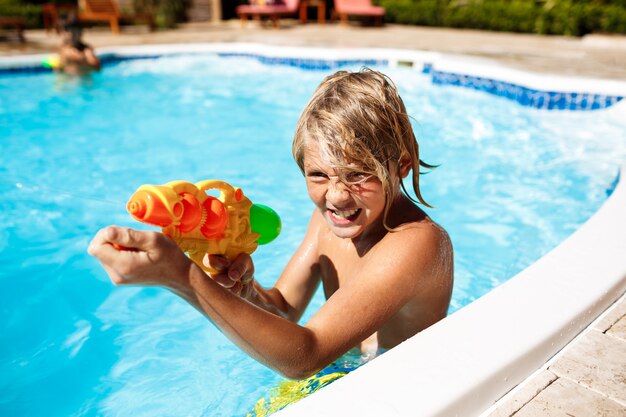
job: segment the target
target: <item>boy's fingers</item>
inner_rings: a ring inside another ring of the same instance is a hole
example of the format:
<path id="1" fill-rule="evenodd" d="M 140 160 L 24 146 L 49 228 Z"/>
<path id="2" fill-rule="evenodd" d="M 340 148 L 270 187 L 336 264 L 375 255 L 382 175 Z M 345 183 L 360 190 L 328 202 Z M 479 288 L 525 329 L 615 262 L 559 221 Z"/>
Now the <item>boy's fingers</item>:
<path id="1" fill-rule="evenodd" d="M 124 247 L 125 248 L 143 248 L 153 243 L 156 239 L 156 232 L 152 232 L 138 231 L 133 229 L 114 226 L 110 226 L 105 229 L 105 235 L 109 243 Z"/>
<path id="2" fill-rule="evenodd" d="M 251 274 L 244 276 L 241 280 L 244 285 L 248 285 L 254 280 L 254 276 Z"/>
<path id="3" fill-rule="evenodd" d="M 253 272 L 253 264 L 251 258 L 248 254 L 242 253 L 236 257 L 228 271 L 228 275 L 232 280 L 236 281 L 240 279 L 245 276 L 249 272 Z"/>
<path id="4" fill-rule="evenodd" d="M 112 263 L 115 259 L 117 255 L 118 251 L 112 246 L 106 242 L 98 242 L 92 241 L 88 249 L 88 253 L 93 256 L 99 259 L 102 263 L 107 264 Z"/>
<path id="5" fill-rule="evenodd" d="M 118 261 L 122 260 L 127 262 L 130 258 L 125 257 L 132 252 L 138 252 L 140 247 L 145 245 L 146 238 L 141 235 L 148 232 L 140 232 L 125 228 L 114 226 L 110 226 L 100 230 L 92 240 L 88 248 L 89 254 L 98 258 L 102 262 L 110 265 Z"/>
<path id="6" fill-rule="evenodd" d="M 241 281 L 236 281 L 232 287 L 230 288 L 231 292 L 235 293 L 236 295 L 240 295 L 243 287 Z M 231 282 L 233 282 L 232 280 Z"/>
<path id="7" fill-rule="evenodd" d="M 230 261 L 226 258 L 224 256 L 207 254 L 203 259 L 203 263 L 207 266 L 221 272 L 225 271 L 230 265 Z"/>
<path id="8" fill-rule="evenodd" d="M 236 283 L 236 282 L 230 279 L 227 275 L 223 274 L 219 274 L 215 275 L 211 275 L 211 278 L 216 282 L 225 288 L 229 289 L 233 287 Z"/>
<path id="9" fill-rule="evenodd" d="M 105 228 L 98 231 L 90 243 L 88 249 L 88 253 L 101 259 L 105 256 L 111 251 L 116 251 L 110 244 L 109 237 L 109 228 Z"/>

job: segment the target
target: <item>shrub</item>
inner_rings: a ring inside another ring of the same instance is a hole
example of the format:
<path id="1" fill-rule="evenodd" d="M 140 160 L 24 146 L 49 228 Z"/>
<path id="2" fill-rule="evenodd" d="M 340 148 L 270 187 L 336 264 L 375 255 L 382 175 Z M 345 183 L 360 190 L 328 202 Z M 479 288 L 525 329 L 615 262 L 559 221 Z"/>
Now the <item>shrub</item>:
<path id="1" fill-rule="evenodd" d="M 42 27 L 42 10 L 41 6 L 33 4 L 26 4 L 16 0 L 0 0 L 0 16 L 8 16 L 23 17 L 26 21 L 26 26 L 29 28 Z"/>
<path id="2" fill-rule="evenodd" d="M 441 0 L 422 0 L 418 1 L 412 0 L 381 0 L 380 5 L 386 8 L 386 21 L 407 24 L 411 24 L 431 26 L 439 26 L 443 24 L 443 13 L 445 6 L 445 1 Z"/>
<path id="3" fill-rule="evenodd" d="M 503 31 L 580 36 L 594 32 L 626 33 L 626 0 L 381 0 L 381 5 L 386 8 L 386 20 L 390 22 L 431 26 L 442 26 Z"/>
<path id="4" fill-rule="evenodd" d="M 603 32 L 612 33 L 617 33 L 626 34 L 626 6 L 608 5 L 604 10 L 604 12 L 600 22 L 600 27 Z"/>
<path id="5" fill-rule="evenodd" d="M 163 28 L 170 28 L 175 27 L 177 23 L 184 21 L 185 17 L 184 13 L 186 8 L 185 0 L 132 0 L 133 8 L 136 12 L 147 13 L 154 13 L 156 26 Z"/>

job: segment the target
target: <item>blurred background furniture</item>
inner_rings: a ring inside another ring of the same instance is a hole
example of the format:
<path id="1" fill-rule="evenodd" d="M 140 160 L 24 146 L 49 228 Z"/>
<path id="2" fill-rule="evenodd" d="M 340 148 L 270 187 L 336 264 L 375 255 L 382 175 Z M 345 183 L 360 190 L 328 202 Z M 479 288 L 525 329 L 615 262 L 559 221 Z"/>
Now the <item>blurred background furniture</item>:
<path id="1" fill-rule="evenodd" d="M 135 14 L 131 15 L 122 14 L 116 1 L 114 0 L 82 0 L 82 4 L 79 11 L 78 16 L 79 20 L 84 21 L 93 21 L 108 22 L 113 34 L 119 34 L 119 24 L 120 20 L 143 21 L 148 24 L 150 30 L 154 30 L 155 26 L 154 16 L 150 13 Z"/>
<path id="2" fill-rule="evenodd" d="M 306 24 L 307 22 L 307 12 L 309 7 L 317 7 L 317 16 L 319 24 L 324 24 L 326 19 L 326 0 L 301 0 L 300 7 L 300 19 L 301 23 Z"/>
<path id="3" fill-rule="evenodd" d="M 271 19 L 273 27 L 278 29 L 278 22 L 280 17 L 294 16 L 298 15 L 300 0 L 284 0 L 284 3 L 270 3 L 263 0 L 250 0 L 251 4 L 237 6 L 236 11 L 237 15 L 240 17 L 242 26 L 245 26 L 249 16 L 251 16 L 256 20 L 260 20 L 263 16 L 268 17 Z"/>
<path id="4" fill-rule="evenodd" d="M 385 9 L 382 7 L 372 5 L 371 0 L 334 0 L 334 13 L 338 15 L 342 24 L 347 25 L 349 16 L 369 16 L 374 17 L 376 25 L 382 25 L 385 13 Z"/>
<path id="5" fill-rule="evenodd" d="M 45 31 L 48 32 L 52 29 L 57 33 L 59 33 L 59 17 L 66 15 L 70 13 L 76 13 L 78 8 L 76 3 L 46 3 L 42 5 L 43 19 L 43 23 Z"/>
<path id="6" fill-rule="evenodd" d="M 7 16 L 0 16 L 0 27 L 10 27 L 16 29 L 17 36 L 20 42 L 25 42 L 24 30 L 25 26 L 25 19 L 21 17 Z"/>

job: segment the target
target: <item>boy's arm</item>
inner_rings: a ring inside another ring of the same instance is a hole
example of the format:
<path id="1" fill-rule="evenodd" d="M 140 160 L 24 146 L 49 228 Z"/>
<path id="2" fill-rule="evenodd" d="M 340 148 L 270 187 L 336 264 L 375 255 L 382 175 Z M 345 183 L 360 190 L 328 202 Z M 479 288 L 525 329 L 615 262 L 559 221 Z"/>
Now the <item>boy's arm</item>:
<path id="1" fill-rule="evenodd" d="M 93 68 L 99 71 L 101 67 L 101 63 L 99 59 L 96 55 L 94 51 L 91 47 L 87 47 L 86 49 L 85 47 L 84 53 L 86 64 Z"/>
<path id="2" fill-rule="evenodd" d="M 443 276 L 437 270 L 445 269 L 449 264 L 447 256 L 448 239 L 427 225 L 420 233 L 410 230 L 388 234 L 384 245 L 379 246 L 361 273 L 351 278 L 335 292 L 305 326 L 300 326 L 247 304 L 245 308 L 237 307 L 236 317 L 229 316 L 229 296 L 216 301 L 217 291 L 205 280 L 195 278 L 190 281 L 191 294 L 182 295 L 185 299 L 198 302 L 203 312 L 232 340 L 245 351 L 259 361 L 291 378 L 304 378 L 315 373 L 378 330 L 409 303 L 418 306 L 422 318 L 408 312 L 407 321 L 425 320 L 415 325 L 421 330 L 444 316 L 449 298 L 450 283 L 439 279 Z M 287 268 L 276 285 L 286 300 L 291 300 L 294 306 L 299 306 L 306 298 L 297 296 L 298 282 Z M 315 231 L 315 213 L 310 229 Z M 436 310 L 437 318 L 426 317 Z"/>
<path id="3" fill-rule="evenodd" d="M 314 216 L 311 220 L 303 241 L 293 255 L 274 287 L 270 288 L 263 288 L 254 278 L 254 265 L 249 255 L 243 253 L 231 262 L 221 256 L 208 255 L 204 260 L 205 265 L 209 266 L 219 272 L 208 276 L 231 292 L 268 311 L 294 322 L 298 321 L 312 298 L 320 282 L 320 275 L 318 265 L 317 237 L 319 229 L 319 223 Z"/>
<path id="4" fill-rule="evenodd" d="M 304 239 L 296 251 L 293 255 L 277 281 L 271 291 L 275 296 L 280 298 L 284 304 L 287 318 L 295 323 L 300 319 L 311 300 L 321 281 L 321 275 L 319 267 L 319 254 L 318 247 L 320 227 L 320 218 L 316 209 L 310 220 Z"/>
<path id="5" fill-rule="evenodd" d="M 373 256 L 365 269 L 335 292 L 306 326 L 301 326 L 267 311 L 233 294 L 214 281 L 206 279 L 206 274 L 183 254 L 170 239 L 160 233 L 131 231 L 127 229 L 109 228 L 99 232 L 90 246 L 90 253 L 98 257 L 115 283 L 120 284 L 160 285 L 168 288 L 196 307 L 237 345 L 257 360 L 291 378 L 302 378 L 313 374 L 359 343 L 377 330 L 414 297 L 428 299 L 437 283 L 431 279 L 436 260 L 438 243 L 430 237 L 421 238 L 402 232 L 389 235 L 407 235 L 408 239 L 394 238 Z M 302 297 L 291 298 L 290 290 L 282 296 L 297 308 L 303 301 Z M 110 243 L 136 248 L 136 251 L 116 251 Z"/>
<path id="6" fill-rule="evenodd" d="M 185 256 L 173 240 L 160 233 L 154 232 L 142 232 L 124 228 L 108 227 L 98 232 L 90 244 L 88 252 L 98 258 L 114 283 L 118 285 L 136 285 L 151 286 L 156 285 L 166 287 L 193 305 L 243 350 L 259 361 L 287 376 L 294 377 L 303 376 L 298 370 L 303 351 L 314 345 L 314 334 L 307 329 L 255 305 L 232 293 L 211 279 L 207 279 L 205 272 Z M 124 246 L 130 250 L 116 250 L 112 244 Z"/>

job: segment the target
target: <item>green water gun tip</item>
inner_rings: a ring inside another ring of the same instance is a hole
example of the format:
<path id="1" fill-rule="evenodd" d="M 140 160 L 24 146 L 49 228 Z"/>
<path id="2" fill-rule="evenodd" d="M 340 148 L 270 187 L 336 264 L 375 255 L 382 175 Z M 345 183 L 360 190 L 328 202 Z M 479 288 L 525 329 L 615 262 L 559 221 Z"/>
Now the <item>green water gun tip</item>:
<path id="1" fill-rule="evenodd" d="M 250 210 L 250 222 L 252 231 L 259 234 L 261 236 L 257 239 L 257 243 L 261 245 L 266 244 L 272 241 L 280 234 L 281 228 L 281 221 L 279 215 L 274 210 L 267 206 L 260 204 L 253 204 Z"/>

